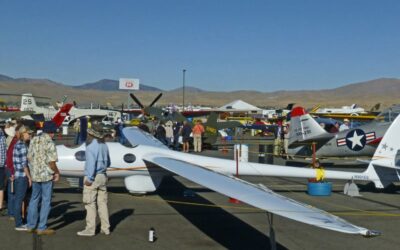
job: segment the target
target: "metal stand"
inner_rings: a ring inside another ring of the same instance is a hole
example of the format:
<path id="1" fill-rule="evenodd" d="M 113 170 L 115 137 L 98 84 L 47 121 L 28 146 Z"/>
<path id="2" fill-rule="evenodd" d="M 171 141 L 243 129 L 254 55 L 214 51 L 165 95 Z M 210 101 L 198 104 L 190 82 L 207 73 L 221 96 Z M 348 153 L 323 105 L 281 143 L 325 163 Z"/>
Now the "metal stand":
<path id="1" fill-rule="evenodd" d="M 361 196 L 359 192 L 359 190 L 357 186 L 354 182 L 355 181 L 351 180 L 347 182 L 344 187 L 344 191 L 343 191 L 345 195 L 347 195 L 351 197 L 359 197 Z"/>
<path id="2" fill-rule="evenodd" d="M 270 229 L 269 233 L 270 243 L 271 250 L 275 250 L 277 249 L 276 247 L 275 232 L 273 226 L 273 214 L 267 212 L 267 216 Z"/>

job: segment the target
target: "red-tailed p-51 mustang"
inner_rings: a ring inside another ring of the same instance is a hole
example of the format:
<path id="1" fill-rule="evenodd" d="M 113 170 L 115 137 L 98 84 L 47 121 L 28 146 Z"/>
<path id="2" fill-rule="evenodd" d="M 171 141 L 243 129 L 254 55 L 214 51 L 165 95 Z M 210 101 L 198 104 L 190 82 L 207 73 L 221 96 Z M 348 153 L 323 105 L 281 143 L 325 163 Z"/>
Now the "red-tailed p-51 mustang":
<path id="1" fill-rule="evenodd" d="M 288 154 L 294 156 L 312 156 L 312 150 L 311 144 L 314 142 L 316 146 L 316 157 L 320 158 L 329 157 L 351 157 L 368 156 L 372 157 L 383 136 L 390 125 L 400 112 L 400 106 L 395 106 L 384 111 L 380 114 L 372 121 L 357 127 L 335 133 L 329 133 L 323 129 L 317 121 L 301 107 L 295 107 L 292 111 L 289 132 L 289 147 Z"/>

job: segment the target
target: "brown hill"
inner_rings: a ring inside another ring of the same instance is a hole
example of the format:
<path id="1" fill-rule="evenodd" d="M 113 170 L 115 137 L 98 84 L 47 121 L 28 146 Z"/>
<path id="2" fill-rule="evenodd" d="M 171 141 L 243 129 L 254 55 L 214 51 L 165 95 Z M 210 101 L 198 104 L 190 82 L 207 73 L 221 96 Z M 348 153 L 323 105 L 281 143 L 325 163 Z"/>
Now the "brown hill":
<path id="1" fill-rule="evenodd" d="M 379 102 L 384 108 L 395 103 L 400 103 L 400 79 L 383 78 L 365 82 L 349 84 L 335 89 L 317 90 L 281 91 L 262 93 L 264 92 L 252 91 L 214 92 L 196 90 L 192 91 L 188 90 L 185 95 L 186 103 L 199 104 L 210 106 L 220 106 L 234 100 L 239 99 L 260 107 L 282 107 L 292 102 L 307 107 L 312 107 L 316 105 L 322 105 L 325 107 L 341 106 L 356 103 L 367 109 Z M 30 93 L 40 96 L 47 96 L 52 97 L 52 103 L 62 99 L 63 95 L 68 95 L 68 100 L 75 100 L 78 104 L 87 105 L 91 103 L 104 105 L 109 102 L 116 107 L 122 103 L 133 102 L 128 97 L 128 93 L 116 91 L 107 91 L 79 89 L 49 80 L 45 79 L 31 79 L 25 78 L 15 79 L 5 76 L 0 76 L 0 93 L 11 93 L 15 94 Z M 163 96 L 159 101 L 158 105 L 165 105 L 171 103 L 182 104 L 182 92 L 180 88 L 172 91 L 163 91 Z M 151 102 L 157 93 L 153 91 L 138 91 L 134 93 L 142 100 L 145 105 Z M 2 100 L 18 102 L 18 98 L 2 96 Z"/>

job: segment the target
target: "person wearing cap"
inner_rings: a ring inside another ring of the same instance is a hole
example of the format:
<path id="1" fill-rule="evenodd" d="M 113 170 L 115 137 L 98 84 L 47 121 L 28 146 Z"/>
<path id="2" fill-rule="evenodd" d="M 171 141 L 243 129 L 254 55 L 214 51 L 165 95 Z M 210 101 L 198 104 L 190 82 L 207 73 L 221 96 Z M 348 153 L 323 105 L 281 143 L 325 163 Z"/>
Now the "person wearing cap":
<path id="1" fill-rule="evenodd" d="M 27 156 L 28 150 L 27 144 L 30 139 L 32 131 L 26 126 L 21 126 L 19 129 L 19 141 L 15 144 L 13 152 L 14 177 L 14 206 L 13 204 L 14 211 L 13 213 L 15 221 L 15 230 L 20 231 L 27 231 L 27 227 L 23 224 L 22 219 L 22 205 L 25 198 L 26 193 L 28 186 L 31 187 L 32 183 L 31 177 L 29 172 Z"/>
<path id="2" fill-rule="evenodd" d="M 98 212 L 101 224 L 101 232 L 108 236 L 110 233 L 110 228 L 108 207 L 107 181 L 106 169 L 111 165 L 108 147 L 105 143 L 104 139 L 107 135 L 107 131 L 93 125 L 92 128 L 88 128 L 87 131 L 89 136 L 89 140 L 92 139 L 87 145 L 85 155 L 86 158 L 84 172 L 84 181 L 83 198 L 82 198 L 86 211 L 86 225 L 84 230 L 77 232 L 77 236 L 94 236 L 96 227 L 96 217 Z"/>
<path id="3" fill-rule="evenodd" d="M 3 208 L 4 193 L 5 179 L 5 174 L 6 154 L 6 138 L 4 134 L 2 129 L 0 129 L 0 210 L 4 209 Z"/>
<path id="4" fill-rule="evenodd" d="M 340 124 L 339 131 L 349 130 L 347 129 L 351 128 L 349 126 L 349 119 L 345 118 L 343 121 L 345 122 L 341 125 Z"/>
<path id="5" fill-rule="evenodd" d="M 55 145 L 52 139 L 57 130 L 56 124 L 51 121 L 45 121 L 43 128 L 43 132 L 34 137 L 31 141 L 28 151 L 28 160 L 30 165 L 29 167 L 32 180 L 32 192 L 28 210 L 28 219 L 27 228 L 29 232 L 33 232 L 36 228 L 37 235 L 51 235 L 55 233 L 55 230 L 47 228 L 47 222 L 51 207 L 51 201 L 53 186 L 53 182 L 59 181 L 59 171 L 56 164 L 57 159 L 58 159 Z M 39 203 L 41 205 L 39 211 Z"/>

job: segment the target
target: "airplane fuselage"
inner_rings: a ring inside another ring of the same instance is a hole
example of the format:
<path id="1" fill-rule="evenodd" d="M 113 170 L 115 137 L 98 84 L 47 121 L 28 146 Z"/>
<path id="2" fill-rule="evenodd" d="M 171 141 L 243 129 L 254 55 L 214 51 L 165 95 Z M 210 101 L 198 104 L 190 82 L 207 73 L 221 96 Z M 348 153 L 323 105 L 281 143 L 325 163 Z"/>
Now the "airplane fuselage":
<path id="1" fill-rule="evenodd" d="M 373 121 L 369 123 L 352 129 L 339 132 L 331 139 L 316 145 L 316 156 L 320 158 L 327 157 L 351 157 L 368 156 L 372 157 L 376 149 L 377 143 L 369 144 L 373 141 L 383 137 L 391 122 L 379 122 Z M 312 150 L 311 143 L 299 146 L 294 148 L 290 148 L 288 154 L 291 155 L 312 156 Z"/>
<path id="2" fill-rule="evenodd" d="M 196 155 L 169 150 L 169 149 L 140 145 L 133 147 L 127 147 L 115 142 L 107 143 L 109 149 L 111 160 L 111 165 L 107 170 L 108 177 L 125 177 L 135 175 L 150 175 L 149 171 L 161 172 L 165 175 L 165 170 L 156 168 L 150 169 L 142 159 L 142 156 L 154 153 L 162 154 L 168 157 L 204 167 L 205 168 L 227 175 L 273 176 L 290 177 L 315 178 L 317 174 L 315 169 L 272 165 L 249 162 L 239 162 L 236 166 L 236 161 L 211 157 Z M 57 145 L 58 157 L 58 166 L 62 175 L 69 177 L 83 177 L 85 161 L 84 154 L 86 147 L 84 143 L 80 146 L 75 148 L 69 148 L 62 145 Z M 326 178 L 341 179 L 348 180 L 352 179 L 359 180 L 371 180 L 366 174 L 337 171 L 325 171 Z"/>

